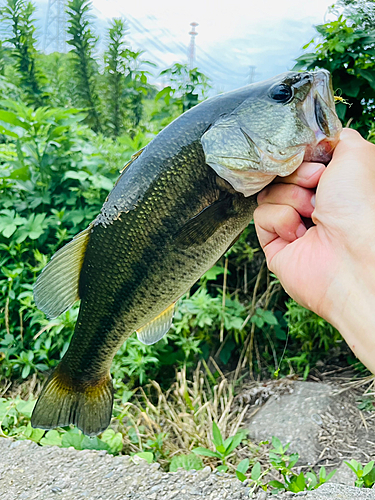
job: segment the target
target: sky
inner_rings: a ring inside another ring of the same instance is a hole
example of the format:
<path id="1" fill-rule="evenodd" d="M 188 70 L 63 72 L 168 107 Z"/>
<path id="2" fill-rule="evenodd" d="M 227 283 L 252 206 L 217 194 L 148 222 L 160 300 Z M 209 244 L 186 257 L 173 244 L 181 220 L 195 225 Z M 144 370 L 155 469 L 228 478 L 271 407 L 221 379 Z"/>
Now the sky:
<path id="1" fill-rule="evenodd" d="M 211 78 L 214 92 L 228 91 L 245 85 L 251 81 L 260 81 L 292 68 L 295 60 L 302 52 L 302 48 L 315 34 L 313 26 L 327 21 L 327 10 L 333 0 L 189 0 L 182 2 L 167 0 L 140 0 L 131 2 L 122 0 L 92 0 L 93 12 L 96 18 L 96 28 L 101 40 L 101 47 L 104 47 L 106 29 L 110 18 L 123 16 L 127 19 L 129 30 L 128 38 L 133 48 L 145 50 L 144 58 L 157 63 L 158 68 L 153 70 L 155 74 L 176 62 L 186 63 L 188 47 L 190 40 L 190 22 L 198 22 L 196 40 L 196 66 Z M 37 2 L 37 16 L 44 27 L 47 0 Z"/>

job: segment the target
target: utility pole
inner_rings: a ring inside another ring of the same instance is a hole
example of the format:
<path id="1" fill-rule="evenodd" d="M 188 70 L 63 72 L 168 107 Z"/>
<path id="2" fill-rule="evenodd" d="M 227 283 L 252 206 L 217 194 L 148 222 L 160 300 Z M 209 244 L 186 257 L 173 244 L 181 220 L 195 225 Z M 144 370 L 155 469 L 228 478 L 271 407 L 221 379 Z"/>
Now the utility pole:
<path id="1" fill-rule="evenodd" d="M 66 14 L 67 0 L 48 0 L 48 2 L 43 41 L 43 51 L 57 52 L 61 52 L 65 53 L 67 49 L 66 44 L 67 15 Z"/>
<path id="2" fill-rule="evenodd" d="M 191 36 L 188 52 L 189 68 L 190 70 L 194 68 L 195 66 L 195 38 L 198 34 L 195 29 L 198 24 L 199 23 L 193 22 L 189 24 L 192 27 L 190 32 L 189 33 Z"/>

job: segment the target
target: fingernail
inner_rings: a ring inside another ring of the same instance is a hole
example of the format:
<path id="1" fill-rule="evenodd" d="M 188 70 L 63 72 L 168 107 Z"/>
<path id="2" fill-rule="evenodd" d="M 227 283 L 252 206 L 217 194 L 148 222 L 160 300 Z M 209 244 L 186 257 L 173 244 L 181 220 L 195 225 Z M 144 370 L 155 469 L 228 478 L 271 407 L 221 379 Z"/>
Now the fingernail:
<path id="1" fill-rule="evenodd" d="M 296 235 L 298 239 L 299 238 L 303 236 L 306 232 L 307 230 L 305 226 L 301 223 L 298 227 L 296 231 Z"/>
<path id="2" fill-rule="evenodd" d="M 316 195 L 314 194 L 311 198 L 311 204 L 315 209 L 316 204 L 315 206 L 316 202 Z"/>

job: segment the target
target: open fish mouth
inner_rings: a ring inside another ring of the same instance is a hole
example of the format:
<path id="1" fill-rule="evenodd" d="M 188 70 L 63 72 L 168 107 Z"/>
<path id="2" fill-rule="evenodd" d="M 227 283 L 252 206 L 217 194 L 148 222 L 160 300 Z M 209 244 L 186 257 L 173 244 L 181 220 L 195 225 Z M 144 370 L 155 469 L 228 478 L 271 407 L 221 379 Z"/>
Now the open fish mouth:
<path id="1" fill-rule="evenodd" d="M 341 124 L 335 112 L 335 105 L 333 95 L 331 79 L 329 72 L 325 70 L 320 70 L 313 73 L 313 83 L 312 88 L 302 105 L 303 119 L 310 128 L 315 133 L 315 141 L 306 146 L 304 161 L 318 162 L 326 164 L 330 161 L 334 149 L 337 145 L 342 128 Z"/>
<path id="2" fill-rule="evenodd" d="M 327 164 L 330 160 L 334 149 L 338 142 L 342 126 L 336 114 L 330 73 L 324 69 L 312 72 L 288 72 L 263 82 L 248 86 L 249 97 L 245 100 L 228 115 L 222 115 L 203 135 L 201 140 L 207 163 L 237 191 L 247 196 L 255 194 L 268 184 L 277 176 L 285 177 L 294 172 L 303 161 L 319 162 Z"/>

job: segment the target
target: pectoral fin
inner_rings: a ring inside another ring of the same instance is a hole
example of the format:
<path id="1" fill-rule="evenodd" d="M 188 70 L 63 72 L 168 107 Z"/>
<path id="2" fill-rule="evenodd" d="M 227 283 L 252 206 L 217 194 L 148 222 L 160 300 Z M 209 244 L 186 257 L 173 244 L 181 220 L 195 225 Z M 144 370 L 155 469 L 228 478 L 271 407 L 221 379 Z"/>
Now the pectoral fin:
<path id="1" fill-rule="evenodd" d="M 199 213 L 188 221 L 180 230 L 175 239 L 175 243 L 178 247 L 187 248 L 195 244 L 197 245 L 205 243 L 233 213 L 232 202 L 230 197 L 226 197 L 221 200 L 219 200 L 205 208 Z"/>
<path id="2" fill-rule="evenodd" d="M 171 305 L 155 318 L 149 322 L 141 328 L 137 330 L 137 336 L 139 340 L 143 343 L 147 345 L 151 345 L 157 342 L 167 333 L 171 326 L 173 318 L 175 303 L 172 303 Z"/>
<path id="3" fill-rule="evenodd" d="M 50 261 L 39 276 L 34 286 L 34 299 L 37 306 L 40 309 L 50 318 L 55 318 L 70 308 L 79 297 L 79 279 L 83 261 L 87 245 L 92 228 L 90 226 L 73 238 L 73 240 L 56 252 Z"/>

